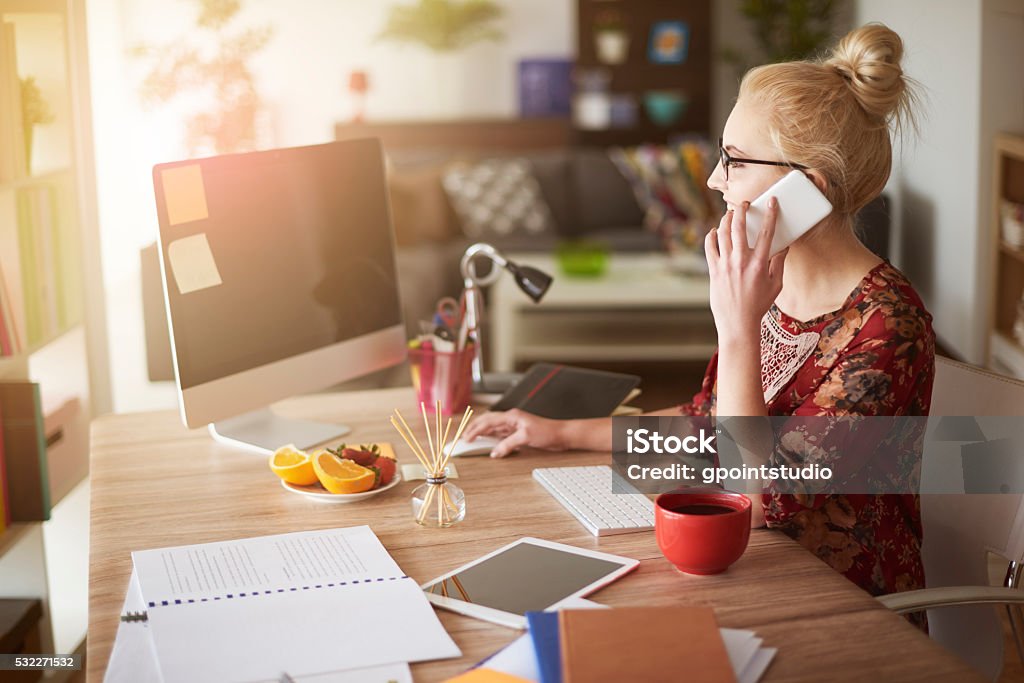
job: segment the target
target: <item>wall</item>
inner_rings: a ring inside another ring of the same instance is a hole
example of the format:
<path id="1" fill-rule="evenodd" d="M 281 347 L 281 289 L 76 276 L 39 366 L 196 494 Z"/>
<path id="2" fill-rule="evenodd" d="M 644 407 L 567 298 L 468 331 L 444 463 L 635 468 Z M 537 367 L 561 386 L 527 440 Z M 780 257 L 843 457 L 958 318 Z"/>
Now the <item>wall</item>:
<path id="1" fill-rule="evenodd" d="M 453 57 L 439 59 L 423 48 L 375 41 L 391 2 L 355 0 L 243 0 L 243 9 L 235 21 L 240 27 L 271 26 L 275 32 L 269 45 L 251 63 L 268 111 L 262 122 L 260 147 L 312 144 L 331 140 L 334 123 L 351 115 L 352 105 L 346 90 L 348 72 L 357 68 L 367 69 L 372 82 L 367 115 L 374 119 L 435 119 L 447 115 L 508 117 L 516 114 L 516 62 L 525 56 L 569 56 L 574 52 L 575 0 L 508 0 L 501 26 L 507 38 L 502 42 L 478 44 Z M 146 375 L 139 278 L 139 249 L 154 241 L 157 229 L 150 169 L 155 163 L 186 157 L 181 141 L 181 106 L 155 111 L 142 108 L 136 93 L 146 65 L 128 56 L 128 49 L 143 42 L 160 44 L 192 36 L 196 4 L 190 0 L 89 0 L 88 13 L 100 219 L 115 411 L 154 409 L 175 406 L 175 392 L 170 383 L 150 384 Z"/>
<path id="2" fill-rule="evenodd" d="M 907 139 L 902 150 L 897 150 L 891 187 L 895 190 L 899 264 L 920 292 L 933 315 L 937 336 L 954 353 L 976 364 L 985 361 L 985 329 L 988 312 L 988 274 L 991 186 L 991 148 L 993 132 L 1024 126 L 1024 93 L 1018 71 L 1024 62 L 1021 44 L 1024 34 L 1020 3 L 990 0 L 905 0 L 896 4 L 882 0 L 860 0 L 857 9 L 857 22 L 882 21 L 899 33 L 906 44 L 905 71 L 922 85 L 920 137 Z"/>

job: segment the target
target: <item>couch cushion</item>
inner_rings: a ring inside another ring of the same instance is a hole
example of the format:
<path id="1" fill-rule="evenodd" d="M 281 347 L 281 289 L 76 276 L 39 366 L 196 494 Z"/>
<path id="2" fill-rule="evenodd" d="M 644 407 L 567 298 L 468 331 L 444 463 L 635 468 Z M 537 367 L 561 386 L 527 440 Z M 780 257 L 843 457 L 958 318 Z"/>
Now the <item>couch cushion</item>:
<path id="1" fill-rule="evenodd" d="M 453 165 L 444 176 L 443 185 L 461 222 L 463 232 L 471 238 L 484 240 L 507 237 L 515 234 L 538 235 L 555 232 L 555 223 L 528 160 L 521 158 L 492 158 L 472 164 L 464 163 Z"/>
<path id="2" fill-rule="evenodd" d="M 645 215 L 637 203 L 631 187 L 603 149 L 580 149 L 573 154 L 571 160 L 571 187 L 576 213 L 574 236 L 582 236 L 604 228 L 635 227 L 640 230 Z"/>
<path id="3" fill-rule="evenodd" d="M 442 184 L 442 178 L 446 167 L 445 163 L 428 163 L 414 166 L 400 166 L 390 165 L 388 178 L 393 222 L 398 246 L 412 246 L 427 242 L 444 242 L 461 235 L 457 218 L 451 208 Z"/>
<path id="4" fill-rule="evenodd" d="M 532 168 L 533 174 L 539 184 L 542 194 L 550 209 L 558 234 L 571 234 L 576 220 L 570 188 L 570 156 L 564 149 L 533 153 L 527 156 Z"/>

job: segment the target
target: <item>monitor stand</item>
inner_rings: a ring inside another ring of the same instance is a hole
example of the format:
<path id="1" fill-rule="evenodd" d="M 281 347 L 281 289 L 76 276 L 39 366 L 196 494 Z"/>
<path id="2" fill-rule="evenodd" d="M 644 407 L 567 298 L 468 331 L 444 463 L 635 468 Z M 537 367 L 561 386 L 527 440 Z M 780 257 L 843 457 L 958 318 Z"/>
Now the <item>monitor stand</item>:
<path id="1" fill-rule="evenodd" d="M 217 441 L 263 454 L 267 456 L 283 445 L 293 444 L 300 449 L 304 450 L 335 439 L 349 433 L 352 429 L 347 426 L 280 417 L 266 408 L 209 424 L 210 435 Z"/>

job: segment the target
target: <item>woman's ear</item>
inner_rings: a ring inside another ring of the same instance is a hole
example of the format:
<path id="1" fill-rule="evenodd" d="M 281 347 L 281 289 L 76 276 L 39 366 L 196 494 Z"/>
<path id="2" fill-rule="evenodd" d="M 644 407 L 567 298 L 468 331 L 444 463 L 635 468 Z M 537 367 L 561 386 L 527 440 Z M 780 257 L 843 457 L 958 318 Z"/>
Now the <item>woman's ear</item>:
<path id="1" fill-rule="evenodd" d="M 813 182 L 820 192 L 827 195 L 828 183 L 824 176 L 818 171 L 814 170 L 805 171 L 807 176 Z"/>

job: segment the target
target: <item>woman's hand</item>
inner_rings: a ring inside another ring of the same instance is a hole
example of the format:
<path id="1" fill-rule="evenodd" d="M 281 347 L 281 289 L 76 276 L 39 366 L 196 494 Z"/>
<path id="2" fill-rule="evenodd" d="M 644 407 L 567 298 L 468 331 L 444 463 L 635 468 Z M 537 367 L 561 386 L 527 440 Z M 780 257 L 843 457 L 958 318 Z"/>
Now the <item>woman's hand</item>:
<path id="1" fill-rule="evenodd" d="M 737 211 L 729 210 L 722 219 L 718 228 L 709 232 L 705 241 L 705 249 L 710 275 L 710 303 L 721 345 L 738 340 L 758 339 L 762 318 L 782 290 L 784 262 L 788 248 L 769 258 L 770 247 L 774 237 L 779 204 L 773 196 L 769 201 L 762 229 L 753 248 L 748 245 L 746 233 L 746 212 L 750 202 L 745 202 Z"/>
<path id="2" fill-rule="evenodd" d="M 568 421 L 544 418 L 516 409 L 506 411 L 485 413 L 473 420 L 464 432 L 462 439 L 470 441 L 479 436 L 490 436 L 503 439 L 491 452 L 491 457 L 497 458 L 504 457 L 524 446 L 548 450 L 565 450 L 569 447 L 565 428 Z"/>

